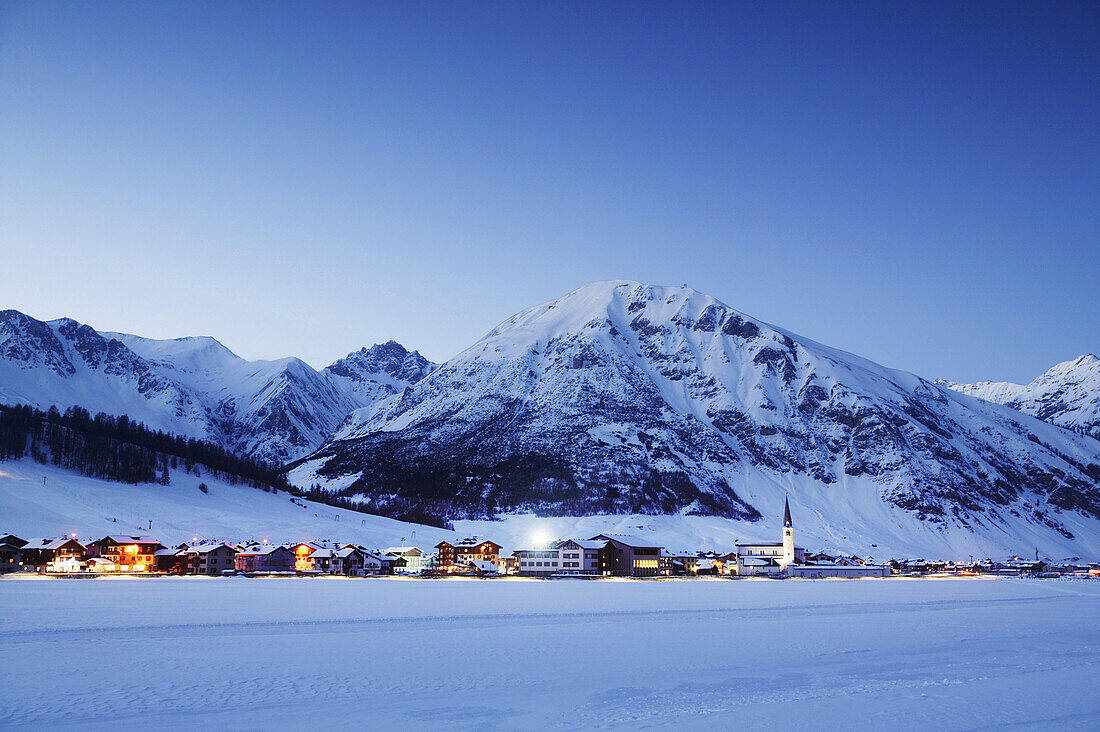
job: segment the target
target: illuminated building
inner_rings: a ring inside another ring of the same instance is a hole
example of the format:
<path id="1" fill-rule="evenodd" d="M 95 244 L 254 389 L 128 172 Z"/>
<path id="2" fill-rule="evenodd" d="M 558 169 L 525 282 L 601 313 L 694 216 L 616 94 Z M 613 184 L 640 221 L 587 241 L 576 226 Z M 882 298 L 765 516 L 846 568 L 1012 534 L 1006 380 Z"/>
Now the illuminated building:
<path id="1" fill-rule="evenodd" d="M 488 540 L 467 539 L 455 544 L 444 541 L 435 546 L 439 553 L 438 560 L 438 570 L 447 573 L 465 573 L 470 571 L 470 562 L 478 562 L 487 561 L 495 565 L 499 557 L 500 545 Z"/>
<path id="2" fill-rule="evenodd" d="M 630 535 L 608 534 L 600 534 L 588 540 L 603 542 L 604 546 L 599 551 L 599 573 L 606 576 L 637 577 L 653 577 L 660 576 L 668 571 L 662 567 L 662 548 L 655 543 Z"/>
<path id="3" fill-rule="evenodd" d="M 118 535 L 109 535 L 90 544 L 88 548 L 90 554 L 108 560 L 112 566 L 108 571 L 131 573 L 150 573 L 156 571 L 156 566 L 154 556 L 157 551 L 165 548 L 160 542 L 146 536 Z"/>

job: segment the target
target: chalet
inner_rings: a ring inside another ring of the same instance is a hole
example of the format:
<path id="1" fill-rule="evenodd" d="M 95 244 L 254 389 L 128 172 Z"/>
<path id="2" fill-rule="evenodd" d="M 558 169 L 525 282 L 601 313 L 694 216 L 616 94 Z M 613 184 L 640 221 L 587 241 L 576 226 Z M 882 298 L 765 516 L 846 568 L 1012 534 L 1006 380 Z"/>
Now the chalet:
<path id="1" fill-rule="evenodd" d="M 661 573 L 661 547 L 652 542 L 628 535 L 601 534 L 588 539 L 593 542 L 601 542 L 605 545 L 599 550 L 599 573 L 606 576 L 641 577 L 656 577 Z"/>
<path id="2" fill-rule="evenodd" d="M 684 560 L 689 559 L 681 555 L 676 555 L 669 553 L 667 557 L 670 567 L 670 575 L 675 576 L 682 576 L 692 574 L 688 570 L 689 563 Z M 693 561 L 689 564 L 694 565 Z"/>
<path id="3" fill-rule="evenodd" d="M 721 574 L 721 564 L 719 560 L 710 558 L 699 558 L 692 573 L 698 576 L 717 576 Z"/>
<path id="4" fill-rule="evenodd" d="M 357 547 L 349 545 L 337 550 L 333 554 L 332 567 L 332 574 L 347 576 L 359 576 L 364 573 L 365 557 L 365 552 Z"/>
<path id="5" fill-rule="evenodd" d="M 165 548 L 154 552 L 154 563 L 156 571 L 172 574 L 184 574 L 187 570 L 187 559 L 186 550 L 189 545 L 185 544 L 181 544 L 175 548 Z"/>
<path id="6" fill-rule="evenodd" d="M 294 569 L 297 571 L 311 571 L 315 570 L 315 561 L 312 556 L 318 551 L 325 548 L 322 544 L 315 542 L 306 542 L 295 545 L 290 548 L 295 557 L 295 564 Z M 331 553 L 318 558 L 329 560 L 331 559 Z M 327 561 L 322 563 L 327 565 Z"/>
<path id="7" fill-rule="evenodd" d="M 494 576 L 500 573 L 495 562 L 487 560 L 469 560 L 466 565 L 467 572 L 478 577 L 490 576 Z"/>
<path id="8" fill-rule="evenodd" d="M 809 564 L 834 564 L 844 566 L 858 566 L 868 563 L 857 557 L 850 557 L 838 554 L 834 555 L 820 552 L 813 554 L 809 554 L 805 556 L 803 561 Z"/>
<path id="9" fill-rule="evenodd" d="M 23 564 L 28 567 L 32 566 L 40 571 L 55 572 L 81 572 L 83 561 L 89 550 L 74 538 L 68 537 L 55 538 L 57 539 L 39 538 L 29 540 L 19 549 Z"/>
<path id="10" fill-rule="evenodd" d="M 295 548 L 296 562 L 296 569 L 299 571 L 311 571 L 324 574 L 333 574 L 335 554 L 334 550 L 327 548 L 322 548 L 316 549 L 303 560 L 302 556 L 298 553 L 301 546 Z"/>
<path id="11" fill-rule="evenodd" d="M 721 575 L 732 575 L 736 574 L 737 568 L 737 553 L 735 551 L 720 555 L 715 556 L 716 561 L 719 562 L 719 570 Z"/>
<path id="12" fill-rule="evenodd" d="M 416 547 L 391 547 L 384 550 L 384 554 L 394 558 L 394 572 L 402 574 L 419 574 L 423 569 L 423 551 Z"/>
<path id="13" fill-rule="evenodd" d="M 381 574 L 387 562 L 387 558 L 382 555 L 360 549 L 363 556 L 362 574 Z M 393 558 L 391 557 L 390 567 L 392 572 L 392 562 Z"/>
<path id="14" fill-rule="evenodd" d="M 85 571 L 99 573 L 113 571 L 114 564 L 109 560 L 102 557 L 89 557 L 85 563 Z"/>
<path id="15" fill-rule="evenodd" d="M 21 548 L 26 545 L 26 541 L 12 535 L 8 535 L 0 539 L 0 573 L 5 573 L 25 570 L 26 566 L 23 561 L 23 556 Z"/>
<path id="16" fill-rule="evenodd" d="M 239 551 L 234 558 L 234 567 L 236 571 L 261 573 L 276 572 L 295 572 L 296 560 L 295 553 L 283 545 L 259 545 Z"/>
<path id="17" fill-rule="evenodd" d="M 133 573 L 150 573 L 156 570 L 154 554 L 159 550 L 165 548 L 161 543 L 147 536 L 117 535 L 109 535 L 89 545 L 89 554 L 107 559 L 114 565 L 110 571 Z"/>
<path id="18" fill-rule="evenodd" d="M 662 556 L 667 557 L 671 565 L 671 575 L 695 575 L 699 560 L 699 554 L 696 552 L 688 552 L 684 551 L 674 552 L 667 552 L 663 551 Z"/>
<path id="19" fill-rule="evenodd" d="M 186 559 L 185 570 L 188 574 L 209 575 L 220 575 L 225 572 L 233 572 L 235 567 L 235 558 L 238 552 L 237 548 L 231 544 L 224 542 L 206 542 L 201 544 L 190 546 L 182 550 Z"/>
<path id="20" fill-rule="evenodd" d="M 502 545 L 486 540 L 467 539 L 455 544 L 444 541 L 436 545 L 438 552 L 438 567 L 439 571 L 452 573 L 469 571 L 469 561 L 487 561 L 496 563 Z"/>

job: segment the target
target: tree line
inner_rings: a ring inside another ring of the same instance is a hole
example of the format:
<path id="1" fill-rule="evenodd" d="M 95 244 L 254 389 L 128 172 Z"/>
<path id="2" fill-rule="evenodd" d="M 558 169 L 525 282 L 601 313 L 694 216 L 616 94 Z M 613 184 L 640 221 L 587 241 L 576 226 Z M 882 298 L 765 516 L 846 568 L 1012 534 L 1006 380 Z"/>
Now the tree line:
<path id="1" fill-rule="evenodd" d="M 124 415 L 116 416 L 100 413 L 93 416 L 83 407 L 71 407 L 62 413 L 55 406 L 45 411 L 26 405 L 0 405 L 0 462 L 30 457 L 41 464 L 52 464 L 90 477 L 133 484 L 148 483 L 170 485 L 172 469 L 197 474 L 201 465 L 207 473 L 234 485 L 241 484 L 268 491 L 279 491 L 327 505 L 368 514 L 382 514 L 367 503 L 331 492 L 316 484 L 303 491 L 290 484 L 280 466 L 236 454 L 214 443 L 152 429 Z M 414 511 L 403 519 L 450 527 L 434 517 Z M 205 483 L 199 489 L 207 493 Z"/>
<path id="2" fill-rule="evenodd" d="M 170 468 L 195 473 L 198 465 L 205 467 L 207 472 L 232 484 L 243 484 L 267 490 L 290 490 L 290 486 L 277 467 L 264 462 L 237 455 L 217 445 L 201 440 L 153 430 L 125 416 L 114 416 L 101 413 L 94 416 L 81 407 L 71 407 L 63 413 L 54 407 L 44 411 L 26 405 L 0 406 L 0 461 L 28 456 L 42 464 L 50 463 L 90 477 L 129 483 L 170 483 Z"/>

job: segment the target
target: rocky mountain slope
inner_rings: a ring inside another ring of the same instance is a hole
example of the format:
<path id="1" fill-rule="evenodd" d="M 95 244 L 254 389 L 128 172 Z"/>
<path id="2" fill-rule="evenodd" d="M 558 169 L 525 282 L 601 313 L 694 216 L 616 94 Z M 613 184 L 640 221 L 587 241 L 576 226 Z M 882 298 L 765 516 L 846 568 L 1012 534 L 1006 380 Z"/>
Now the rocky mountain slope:
<path id="1" fill-rule="evenodd" d="M 785 492 L 807 513 L 838 525 L 890 531 L 913 517 L 926 523 L 1004 533 L 1023 523 L 1066 537 L 1083 530 L 1100 536 L 1100 456 L 1097 443 L 1027 416 L 822 345 L 754 319 L 694 290 L 620 281 L 597 283 L 517 314 L 413 386 L 345 422 L 333 440 L 292 468 L 298 483 L 318 481 L 369 502 L 375 510 L 397 516 L 427 513 L 446 518 L 478 518 L 511 511 L 548 515 L 700 513 L 751 521 L 780 514 Z"/>
<path id="2" fill-rule="evenodd" d="M 1092 436 L 1100 440 L 1100 358 L 1092 354 L 1085 354 L 1075 359 L 1058 364 L 1028 384 L 1022 385 L 1009 382 L 995 382 L 985 381 L 972 384 L 958 384 L 943 380 L 935 382 L 959 392 L 1004 405 L 1059 426 Z"/>
<path id="3" fill-rule="evenodd" d="M 327 439 L 351 411 L 368 407 L 418 381 L 432 366 L 425 358 L 393 342 L 355 352 L 319 373 L 297 357 L 262 362 L 242 359 L 211 337 L 154 340 L 121 333 L 101 332 L 70 319 L 43 322 L 13 310 L 0 311 L 0 402 L 30 404 L 40 408 L 81 406 L 94 413 L 124 414 L 155 429 L 211 440 L 237 452 L 280 464 L 307 453 Z"/>

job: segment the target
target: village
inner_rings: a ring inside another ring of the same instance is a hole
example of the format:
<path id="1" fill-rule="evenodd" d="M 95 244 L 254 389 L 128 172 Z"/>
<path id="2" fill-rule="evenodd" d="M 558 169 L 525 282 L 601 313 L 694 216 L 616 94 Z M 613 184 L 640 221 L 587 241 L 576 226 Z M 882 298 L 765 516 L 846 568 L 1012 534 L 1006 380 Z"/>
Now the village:
<path id="1" fill-rule="evenodd" d="M 170 547 L 151 536 L 110 534 L 84 544 L 76 535 L 25 539 L 12 534 L 0 536 L 0 573 L 33 573 L 52 576 L 159 575 L 329 576 L 358 577 L 393 575 L 412 577 L 523 577 L 556 579 L 728 577 L 799 578 L 811 579 L 941 575 L 972 576 L 983 575 L 1100 578 L 1100 563 L 1051 566 L 1037 559 L 1029 560 L 1016 556 L 1001 562 L 933 560 L 918 558 L 896 559 L 877 564 L 857 556 L 808 552 L 794 543 L 794 528 L 789 506 L 785 505 L 782 540 L 775 543 L 736 543 L 731 551 L 676 551 L 632 535 L 603 533 L 584 539 L 558 539 L 504 553 L 504 546 L 481 536 L 452 543 L 443 540 L 429 552 L 415 546 L 394 546 L 380 549 L 328 540 L 310 540 L 297 543 L 241 542 L 195 539 Z"/>

